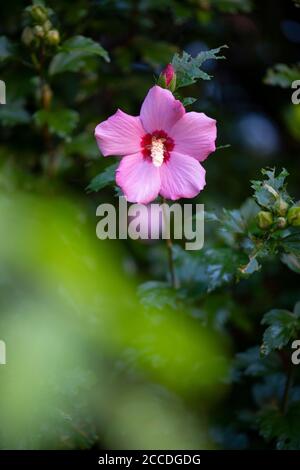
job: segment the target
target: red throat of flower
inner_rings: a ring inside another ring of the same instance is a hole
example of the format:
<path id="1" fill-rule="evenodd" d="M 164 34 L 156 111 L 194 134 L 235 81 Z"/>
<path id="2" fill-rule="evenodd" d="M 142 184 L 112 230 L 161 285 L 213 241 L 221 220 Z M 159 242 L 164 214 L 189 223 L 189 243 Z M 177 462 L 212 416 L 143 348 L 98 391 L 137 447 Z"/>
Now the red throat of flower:
<path id="1" fill-rule="evenodd" d="M 170 152 L 174 149 L 174 143 L 173 139 L 168 136 L 167 133 L 161 130 L 151 133 L 145 134 L 141 141 L 142 155 L 143 153 L 144 158 L 152 162 L 154 166 L 159 167 L 165 162 L 169 160 L 170 156 Z"/>

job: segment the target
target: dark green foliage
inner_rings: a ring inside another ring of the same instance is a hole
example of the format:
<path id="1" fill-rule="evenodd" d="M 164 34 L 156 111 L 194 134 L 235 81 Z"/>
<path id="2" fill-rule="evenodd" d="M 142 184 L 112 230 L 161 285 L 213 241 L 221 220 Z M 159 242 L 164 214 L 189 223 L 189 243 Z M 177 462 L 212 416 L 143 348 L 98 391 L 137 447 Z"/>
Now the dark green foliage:
<path id="1" fill-rule="evenodd" d="M 79 120 L 79 116 L 77 112 L 73 110 L 65 109 L 60 108 L 59 110 L 41 110 L 36 112 L 33 117 L 37 126 L 41 128 L 45 126 L 48 128 L 50 133 L 55 134 L 62 138 L 68 137 L 76 127 Z"/>
<path id="2" fill-rule="evenodd" d="M 109 185 L 114 184 L 115 180 L 115 172 L 119 164 L 120 163 L 116 163 L 114 164 L 109 166 L 101 173 L 94 177 L 88 186 L 87 189 L 88 192 L 95 192 L 99 191 L 105 187 Z"/>
<path id="3" fill-rule="evenodd" d="M 63 43 L 58 52 L 53 58 L 50 64 L 49 69 L 50 75 L 66 72 L 77 72 L 85 67 L 86 67 L 86 60 L 91 57 L 96 56 L 100 57 L 107 61 L 109 61 L 108 53 L 97 43 L 91 39 L 83 36 L 76 36 L 69 39 Z"/>
<path id="4" fill-rule="evenodd" d="M 300 231 L 298 224 L 299 176 L 299 106 L 292 105 L 289 90 L 293 81 L 299 79 L 298 46 L 277 28 L 293 12 L 297 15 L 299 1 L 280 1 L 270 16 L 269 3 L 256 0 L 166 0 L 73 2 L 50 0 L 46 3 L 37 0 L 22 10 L 18 2 L 8 2 L 1 12 L 0 79 L 6 82 L 7 104 L 0 107 L 0 209 L 7 206 L 20 193 L 31 197 L 34 208 L 44 194 L 51 204 L 43 216 L 43 235 L 32 251 L 30 244 L 36 233 L 36 217 L 29 218 L 28 234 L 19 230 L 20 212 L 9 211 L 9 219 L 17 217 L 14 232 L 29 254 L 20 270 L 18 249 L 12 266 L 7 266 L 6 247 L 10 243 L 2 220 L 3 250 L 0 266 L 1 322 L 14 301 L 22 306 L 12 317 L 14 330 L 21 318 L 32 336 L 37 330 L 37 321 L 31 324 L 24 307 L 24 291 L 29 292 L 30 313 L 37 295 L 41 298 L 37 316 L 44 326 L 43 306 L 50 305 L 53 315 L 60 311 L 48 300 L 53 292 L 69 307 L 61 346 L 68 345 L 77 334 L 85 334 L 84 350 L 88 352 L 89 363 L 68 371 L 61 382 L 56 375 L 46 383 L 47 392 L 59 397 L 60 408 L 44 400 L 44 421 L 34 429 L 57 449 L 106 448 L 129 443 L 132 448 L 154 442 L 148 436 L 157 436 L 158 445 L 167 436 L 167 448 L 214 447 L 229 449 L 300 449 L 300 408 L 299 367 L 291 363 L 292 341 L 300 339 L 299 277 L 300 271 Z M 144 96 L 170 61 L 176 69 L 177 87 L 174 93 L 190 111 L 203 112 L 218 121 L 217 153 L 204 162 L 207 186 L 192 203 L 205 203 L 205 243 L 202 251 L 184 251 L 184 241 L 173 240 L 172 256 L 179 288 L 172 288 L 165 241 L 116 240 L 101 251 L 104 244 L 95 239 L 96 207 L 101 202 L 115 203 L 120 191 L 114 183 L 119 160 L 102 158 L 94 137 L 95 126 L 120 109 L 137 116 Z M 50 217 L 52 202 L 58 193 L 65 199 L 73 198 L 80 211 L 71 217 L 69 239 L 65 225 L 60 231 L 56 218 Z M 30 420 L 24 424 L 29 431 L 18 440 L 18 448 L 31 448 L 33 439 Z M 82 238 L 81 227 L 86 224 L 96 246 L 95 251 L 84 251 L 90 242 Z M 51 279 L 46 286 L 40 286 L 44 261 L 51 266 Z M 65 276 L 69 269 L 73 276 L 79 261 L 79 282 L 75 291 Z M 58 257 L 53 241 L 56 233 L 65 246 Z M 6 428 L 0 434 L 0 448 L 10 447 Z M 171 441 L 168 437 L 181 429 L 186 441 Z M 38 270 L 28 277 L 35 252 L 38 259 Z M 213 387 L 202 394 L 202 385 L 214 375 Z M 244 130 L 239 124 L 250 115 L 255 121 Z M 120 270 L 121 283 L 110 271 L 113 262 Z M 51 337 L 47 329 L 45 336 L 54 347 L 60 329 Z M 73 252 L 72 263 L 64 265 L 66 251 Z M 204 341 L 212 335 L 216 339 L 211 350 Z M 226 353 L 230 360 L 230 372 L 222 366 Z M 88 292 L 86 303 L 77 302 L 85 288 Z M 273 131 L 269 131 L 253 114 L 265 119 Z M 56 348 L 54 365 L 65 357 Z M 27 401 L 22 388 L 17 405 Z M 49 235 L 48 250 L 39 247 Z M 180 420 L 183 406 L 189 419 Z M 92 273 L 87 282 L 85 269 Z M 29 366 L 24 371 L 26 383 Z M 38 350 L 33 357 L 39 362 Z M 207 441 L 198 437 L 207 434 Z M 282 92 L 273 86 L 287 89 Z"/>
<path id="5" fill-rule="evenodd" d="M 294 313 L 284 310 L 272 310 L 264 315 L 262 322 L 263 325 L 268 325 L 268 327 L 265 331 L 263 337 L 263 343 L 262 348 L 263 354 L 268 355 L 272 351 L 281 349 L 285 346 L 292 340 L 297 338 L 297 335 L 300 331 L 300 319 L 298 313 Z"/>

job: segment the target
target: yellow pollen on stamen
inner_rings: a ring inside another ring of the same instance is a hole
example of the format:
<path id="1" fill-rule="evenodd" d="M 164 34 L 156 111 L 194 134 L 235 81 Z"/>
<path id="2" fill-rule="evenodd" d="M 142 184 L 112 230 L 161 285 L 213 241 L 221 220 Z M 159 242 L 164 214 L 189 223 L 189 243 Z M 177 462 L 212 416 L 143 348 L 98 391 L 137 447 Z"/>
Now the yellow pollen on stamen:
<path id="1" fill-rule="evenodd" d="M 164 158 L 164 142 L 163 144 L 164 139 L 158 139 L 155 137 L 152 138 L 151 149 L 151 156 L 153 164 L 155 167 L 159 167 L 162 165 Z"/>

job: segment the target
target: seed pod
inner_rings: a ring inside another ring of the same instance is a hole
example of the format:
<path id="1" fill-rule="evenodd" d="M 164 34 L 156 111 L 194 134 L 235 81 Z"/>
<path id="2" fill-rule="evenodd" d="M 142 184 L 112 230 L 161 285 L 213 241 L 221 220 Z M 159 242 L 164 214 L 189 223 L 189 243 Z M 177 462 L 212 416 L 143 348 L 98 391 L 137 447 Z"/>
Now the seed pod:
<path id="1" fill-rule="evenodd" d="M 257 215 L 257 223 L 260 229 L 265 230 L 269 228 L 273 225 L 273 216 L 271 212 L 265 211 L 260 211 Z"/>

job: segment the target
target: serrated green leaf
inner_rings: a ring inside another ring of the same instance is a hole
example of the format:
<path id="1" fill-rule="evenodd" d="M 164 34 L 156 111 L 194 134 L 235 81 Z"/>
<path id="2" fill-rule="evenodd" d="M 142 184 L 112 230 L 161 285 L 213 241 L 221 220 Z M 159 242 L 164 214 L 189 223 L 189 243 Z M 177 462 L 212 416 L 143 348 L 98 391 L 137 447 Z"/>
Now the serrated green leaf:
<path id="1" fill-rule="evenodd" d="M 61 50 L 53 58 L 49 67 L 49 71 L 50 75 L 66 72 L 76 72 L 82 69 L 85 65 L 85 60 L 90 57 L 94 56 L 98 56 L 109 62 L 109 57 L 107 51 L 99 44 L 91 39 L 83 36 L 75 36 L 69 39 L 61 46 Z"/>
<path id="2" fill-rule="evenodd" d="M 211 76 L 209 75 L 201 69 L 202 66 L 205 61 L 213 59 L 215 60 L 224 59 L 225 57 L 219 55 L 220 50 L 228 47 L 224 45 L 221 47 L 207 51 L 200 52 L 194 59 L 191 55 L 184 51 L 181 56 L 179 54 L 175 54 L 172 61 L 172 64 L 176 72 L 177 78 L 177 88 L 183 87 L 195 83 L 200 79 L 206 80 L 210 80 Z"/>
<path id="3" fill-rule="evenodd" d="M 256 180 L 251 182 L 251 186 L 254 190 L 254 197 L 258 205 L 264 208 L 271 208 L 278 197 L 281 196 L 285 200 L 289 201 L 290 199 L 286 192 L 285 185 L 286 187 L 285 181 L 288 173 L 284 168 L 277 176 L 275 168 L 271 169 L 263 169 L 262 172 L 264 179 L 262 180 Z"/>
<path id="4" fill-rule="evenodd" d="M 296 337 L 298 330 L 300 330 L 300 322 L 298 317 L 293 313 L 286 310 L 274 309 L 264 315 L 262 322 L 263 325 L 270 325 L 265 331 L 263 337 L 263 341 L 262 350 L 263 354 L 267 355 L 274 350 L 281 349 L 289 343 L 292 339 Z"/>
<path id="5" fill-rule="evenodd" d="M 300 410 L 299 403 L 293 403 L 290 407 L 287 413 L 284 415 L 278 407 L 274 406 L 263 409 L 258 416 L 258 422 L 260 430 L 260 434 L 268 441 L 276 439 L 276 446 L 278 450 L 300 450 Z"/>
<path id="6" fill-rule="evenodd" d="M 235 252 L 230 248 L 224 248 L 212 249 L 208 249 L 205 254 L 207 266 L 208 284 L 208 292 L 211 292 L 217 288 L 234 280 L 235 279 L 238 267 L 242 263 L 243 256 L 241 253 Z"/>
<path id="7" fill-rule="evenodd" d="M 292 65 L 294 66 L 289 66 L 285 64 L 277 64 L 272 68 L 268 68 L 266 76 L 264 79 L 264 83 L 270 85 L 275 86 L 279 86 L 283 88 L 291 88 L 292 83 L 296 80 L 300 80 L 300 64 Z"/>
<path id="8" fill-rule="evenodd" d="M 48 110 L 43 109 L 36 112 L 33 117 L 37 126 L 39 127 L 48 126 L 50 133 L 60 136 L 62 138 L 67 138 L 75 128 L 79 120 L 79 115 L 76 111 L 68 109 Z"/>
<path id="9" fill-rule="evenodd" d="M 87 192 L 96 192 L 111 184 L 115 182 L 115 174 L 116 170 L 119 165 L 119 162 L 113 164 L 109 166 L 101 173 L 94 177 L 90 183 L 86 188 Z"/>

